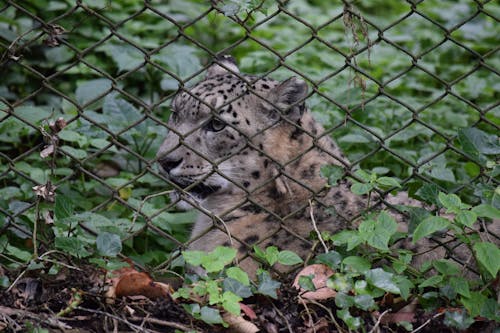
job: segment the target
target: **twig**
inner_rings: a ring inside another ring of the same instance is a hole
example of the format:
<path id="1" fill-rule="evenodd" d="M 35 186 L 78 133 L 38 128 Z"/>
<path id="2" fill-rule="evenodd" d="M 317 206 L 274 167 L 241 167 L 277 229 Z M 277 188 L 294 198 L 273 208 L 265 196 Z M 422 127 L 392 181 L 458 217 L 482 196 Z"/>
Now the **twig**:
<path id="1" fill-rule="evenodd" d="M 385 310 L 382 314 L 381 313 L 377 320 L 374 326 L 370 331 L 369 333 L 374 333 L 376 329 L 377 329 L 381 322 L 382 317 L 389 312 L 390 312 L 390 309 Z"/>
<path id="2" fill-rule="evenodd" d="M 414 330 L 409 333 L 415 333 L 422 329 L 423 328 L 427 325 L 433 320 L 445 314 L 443 313 L 445 312 L 440 312 L 442 313 L 438 313 L 431 318 L 429 319 L 423 324 Z"/>
<path id="3" fill-rule="evenodd" d="M 33 320 L 37 320 L 45 323 L 51 327 L 63 329 L 72 329 L 72 327 L 62 322 L 58 319 L 56 317 L 42 314 L 37 314 L 26 310 L 10 308 L 8 307 L 0 306 L 0 313 L 4 315 L 20 317 L 29 318 Z"/>
<path id="4" fill-rule="evenodd" d="M 324 241 L 319 230 L 318 230 L 314 216 L 312 201 L 313 200 L 309 200 L 310 211 L 310 215 L 313 227 L 321 243 L 325 250 L 325 254 L 326 253 L 330 252 Z"/>
<path id="5" fill-rule="evenodd" d="M 200 332 L 196 330 L 193 330 L 193 328 L 174 322 L 161 320 L 159 319 L 148 317 L 133 316 L 128 320 L 133 321 L 139 321 L 144 323 L 145 322 L 157 325 L 174 328 L 179 329 L 184 331 L 195 332 Z"/>
<path id="6" fill-rule="evenodd" d="M 321 308 L 326 311 L 329 315 L 331 320 L 335 326 L 338 332 L 342 333 L 346 331 L 339 325 L 340 324 L 336 321 L 335 317 L 332 312 L 331 309 L 320 303 L 316 301 L 312 300 L 308 300 L 308 304 L 309 303 L 313 304 Z"/>
<path id="7" fill-rule="evenodd" d="M 141 327 L 129 322 L 129 321 L 120 317 L 103 311 L 97 310 L 81 307 L 80 306 L 76 309 L 80 310 L 97 314 L 105 316 L 123 323 L 133 330 L 137 332 L 146 332 L 150 333 L 154 331 L 145 328 L 141 328 Z"/>
<path id="8" fill-rule="evenodd" d="M 274 309 L 279 315 L 281 317 L 285 320 L 286 325 L 289 332 L 292 333 L 294 332 L 287 319 L 282 312 L 278 309 L 274 303 L 271 303 Z"/>

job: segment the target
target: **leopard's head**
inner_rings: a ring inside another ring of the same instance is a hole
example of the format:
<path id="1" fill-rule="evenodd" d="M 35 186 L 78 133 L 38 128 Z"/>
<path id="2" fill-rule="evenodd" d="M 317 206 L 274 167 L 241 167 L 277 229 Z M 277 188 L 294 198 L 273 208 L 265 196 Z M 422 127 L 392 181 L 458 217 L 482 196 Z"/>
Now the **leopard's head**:
<path id="1" fill-rule="evenodd" d="M 163 173 L 172 183 L 176 184 L 177 191 L 200 203 L 211 197 L 221 194 L 250 194 L 272 181 L 273 177 L 273 166 L 279 168 L 293 158 L 294 148 L 298 143 L 290 139 L 300 121 L 305 109 L 304 100 L 307 96 L 307 83 L 294 77 L 281 82 L 266 78 L 261 78 L 241 74 L 232 58 L 226 56 L 214 60 L 214 64 L 207 70 L 206 78 L 192 87 L 184 89 L 175 96 L 171 105 L 172 113 L 168 122 L 169 132 L 158 152 L 158 160 Z"/>

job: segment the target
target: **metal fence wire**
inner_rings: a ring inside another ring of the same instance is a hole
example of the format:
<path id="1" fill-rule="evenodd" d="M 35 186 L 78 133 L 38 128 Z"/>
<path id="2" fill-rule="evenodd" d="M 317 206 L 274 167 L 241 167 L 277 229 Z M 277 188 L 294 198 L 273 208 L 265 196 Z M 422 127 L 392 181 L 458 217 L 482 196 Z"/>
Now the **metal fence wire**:
<path id="1" fill-rule="evenodd" d="M 193 1 L 16 1 L 2 1 L 0 14 L 0 239 L 22 248 L 44 251 L 53 247 L 84 257 L 88 255 L 91 238 L 103 231 L 120 234 L 125 252 L 140 264 L 162 267 L 176 257 L 169 254 L 189 243 L 189 230 L 198 210 L 214 219 L 214 227 L 225 230 L 219 219 L 196 204 L 193 212 L 179 212 L 164 190 L 183 189 L 159 173 L 156 154 L 168 131 L 179 131 L 166 125 L 171 113 L 170 104 L 176 93 L 186 91 L 203 77 L 212 60 L 223 54 L 230 54 L 237 58 L 241 71 L 282 80 L 295 75 L 307 82 L 310 88 L 306 103 L 331 136 L 337 141 L 350 161 L 343 174 L 361 180 L 355 170 L 359 168 L 382 175 L 397 177 L 411 195 L 423 198 L 437 191 L 459 194 L 465 201 L 496 200 L 495 156 L 485 150 L 472 154 L 468 133 L 478 134 L 478 140 L 495 140 L 500 117 L 498 103 L 498 17 L 500 6 L 492 1 L 375 1 L 371 3 L 344 1 Z"/>

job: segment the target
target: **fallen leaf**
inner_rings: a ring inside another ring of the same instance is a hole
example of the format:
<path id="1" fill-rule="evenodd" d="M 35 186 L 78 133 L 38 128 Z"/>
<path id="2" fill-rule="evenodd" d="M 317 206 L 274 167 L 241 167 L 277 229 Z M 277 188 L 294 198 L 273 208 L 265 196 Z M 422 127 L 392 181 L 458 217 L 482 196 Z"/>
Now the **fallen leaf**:
<path id="1" fill-rule="evenodd" d="M 334 274 L 334 271 L 327 266 L 323 264 L 314 264 L 306 267 L 299 272 L 296 277 L 294 281 L 293 285 L 296 289 L 300 290 L 300 296 L 302 299 L 317 300 L 322 300 L 332 298 L 336 296 L 336 291 L 326 286 L 328 278 Z M 302 290 L 299 284 L 299 278 L 302 276 L 313 276 L 312 281 L 316 289 L 315 291 L 308 291 Z"/>

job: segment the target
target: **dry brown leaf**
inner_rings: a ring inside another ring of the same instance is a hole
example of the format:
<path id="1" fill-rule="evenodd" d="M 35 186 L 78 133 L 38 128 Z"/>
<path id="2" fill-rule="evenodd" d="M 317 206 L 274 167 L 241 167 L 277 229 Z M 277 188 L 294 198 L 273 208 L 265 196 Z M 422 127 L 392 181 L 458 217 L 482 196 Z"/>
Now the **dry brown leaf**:
<path id="1" fill-rule="evenodd" d="M 113 277 L 109 281 L 111 285 L 106 294 L 106 296 L 112 299 L 125 296 L 144 296 L 153 299 L 164 297 L 166 297 L 173 292 L 172 288 L 167 284 L 156 282 L 146 273 L 138 271 L 131 267 L 128 267 L 113 271 Z"/>
<path id="2" fill-rule="evenodd" d="M 229 324 L 229 332 L 238 333 L 255 333 L 260 331 L 256 325 L 240 316 L 238 316 L 225 312 L 222 317 L 224 321 Z"/>
<path id="3" fill-rule="evenodd" d="M 326 286 L 328 278 L 334 274 L 334 271 L 327 266 L 323 264 L 314 264 L 306 267 L 299 272 L 296 277 L 293 284 L 295 288 L 300 290 L 300 297 L 304 299 L 315 300 L 322 300 L 332 298 L 336 296 L 336 291 Z M 316 289 L 315 291 L 305 291 L 300 288 L 299 283 L 299 278 L 302 276 L 313 276 L 312 281 Z"/>

